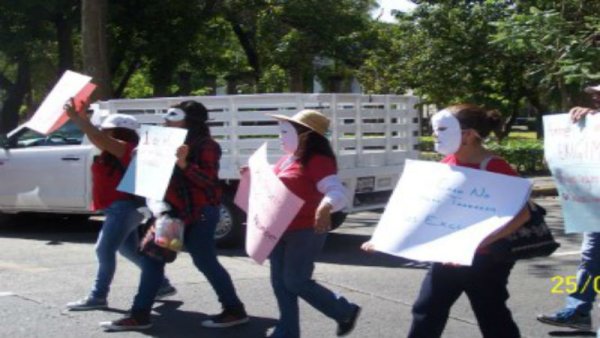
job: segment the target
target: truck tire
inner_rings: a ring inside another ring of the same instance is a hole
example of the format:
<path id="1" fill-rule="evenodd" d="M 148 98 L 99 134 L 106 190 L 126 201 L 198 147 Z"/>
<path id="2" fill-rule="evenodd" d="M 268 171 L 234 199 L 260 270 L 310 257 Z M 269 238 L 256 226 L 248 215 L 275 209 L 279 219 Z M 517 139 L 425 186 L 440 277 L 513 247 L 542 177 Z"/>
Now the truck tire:
<path id="1" fill-rule="evenodd" d="M 240 247 L 244 238 L 244 228 L 246 217 L 245 213 L 233 203 L 233 196 L 235 192 L 225 189 L 220 210 L 220 219 L 215 232 L 215 238 L 218 247 L 225 248 Z"/>

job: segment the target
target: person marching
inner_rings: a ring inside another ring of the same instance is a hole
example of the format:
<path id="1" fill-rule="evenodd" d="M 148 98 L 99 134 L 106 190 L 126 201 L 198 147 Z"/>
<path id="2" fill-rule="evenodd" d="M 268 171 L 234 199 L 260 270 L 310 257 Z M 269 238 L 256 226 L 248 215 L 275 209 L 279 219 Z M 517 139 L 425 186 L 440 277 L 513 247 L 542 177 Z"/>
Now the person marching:
<path id="1" fill-rule="evenodd" d="M 557 312 L 550 314 L 541 314 L 537 316 L 537 320 L 545 324 L 563 327 L 567 327 L 579 330 L 591 330 L 592 324 L 591 313 L 596 296 L 596 292 L 593 287 L 586 287 L 589 281 L 595 281 L 600 274 L 600 232 L 584 232 L 581 247 L 581 260 L 576 275 L 576 282 L 577 286 L 576 290 L 567 297 L 565 306 Z M 574 124 L 589 114 L 597 114 L 600 110 L 600 85 L 586 87 L 585 91 L 590 97 L 592 101 L 592 107 L 582 107 L 578 106 L 570 109 L 569 114 Z"/>
<path id="2" fill-rule="evenodd" d="M 174 106 L 163 116 L 167 127 L 184 128 L 188 131 L 185 143 L 176 150 L 176 165 L 166 193 L 165 200 L 171 207 L 170 214 L 182 220 L 185 224 L 184 243 L 192 258 L 194 264 L 204 275 L 216 293 L 223 309 L 222 313 L 211 317 L 201 323 L 202 327 L 223 328 L 243 324 L 249 321 L 244 305 L 239 299 L 230 276 L 217 259 L 215 232 L 220 216 L 221 190 L 218 174 L 221 149 L 218 143 L 212 138 L 207 124 L 208 112 L 204 105 L 196 101 L 188 100 Z M 142 261 L 142 273 L 139 286 L 130 313 L 125 317 L 115 321 L 99 323 L 104 329 L 111 331 L 135 330 L 151 328 L 150 314 L 154 300 L 164 275 L 165 262 L 144 254 Z"/>
<path id="3" fill-rule="evenodd" d="M 93 145 L 101 150 L 101 154 L 95 157 L 91 167 L 92 177 L 92 210 L 97 211 L 101 210 L 106 217 L 96 242 L 96 253 L 98 261 L 98 268 L 95 282 L 89 295 L 83 299 L 67 304 L 67 308 L 72 311 L 81 311 L 108 308 L 107 297 L 116 269 L 116 254 L 117 250 L 126 258 L 141 268 L 141 257 L 137 250 L 139 242 L 139 238 L 137 229 L 143 217 L 137 210 L 138 206 L 133 195 L 118 191 L 117 187 L 123 176 L 139 140 L 136 130 L 140 126 L 133 116 L 121 114 L 112 114 L 105 118 L 98 129 L 89 120 L 85 114 L 81 114 L 75 110 L 75 103 L 73 99 L 64 107 L 68 116 L 85 134 Z M 165 277 L 162 281 L 157 299 L 176 294 L 176 290 Z M 87 105 L 83 104 L 82 111 Z"/>
<path id="4" fill-rule="evenodd" d="M 478 248 L 471 266 L 463 266 L 452 264 L 432 263 L 422 283 L 419 295 L 412 308 L 413 319 L 408 338 L 433 338 L 441 336 L 446 324 L 451 307 L 464 291 L 467 295 L 479 324 L 479 329 L 485 338 L 513 338 L 520 337 L 520 332 L 506 304 L 509 294 L 507 288 L 509 276 L 514 264 L 514 260 L 498 258 L 489 245 L 511 234 L 529 220 L 530 214 L 526 205 L 510 222 L 484 239 Z M 495 155 L 483 146 L 483 141 L 493 132 L 499 133 L 502 123 L 500 114 L 496 111 L 488 111 L 471 104 L 461 104 L 448 107 L 432 116 L 432 124 L 436 151 L 446 156 L 442 159 L 442 163 L 484 170 L 505 175 L 517 176 L 516 172 L 505 160 Z M 363 244 L 362 250 L 373 251 L 373 245 L 368 242 Z"/>
<path id="5" fill-rule="evenodd" d="M 302 110 L 291 117 L 280 115 L 270 115 L 279 121 L 281 146 L 286 154 L 277 163 L 274 168 L 275 173 L 288 189 L 305 202 L 282 236 L 270 255 L 271 282 L 280 312 L 280 318 L 270 338 L 300 338 L 299 297 L 304 300 L 319 311 L 337 322 L 337 336 L 347 336 L 354 328 L 361 309 L 358 305 L 349 302 L 318 283 L 312 277 L 316 258 L 322 249 L 331 225 L 331 212 L 341 210 L 347 203 L 345 191 L 337 174 L 336 159 L 330 144 L 325 135 L 329 126 L 329 119 L 316 110 Z"/>

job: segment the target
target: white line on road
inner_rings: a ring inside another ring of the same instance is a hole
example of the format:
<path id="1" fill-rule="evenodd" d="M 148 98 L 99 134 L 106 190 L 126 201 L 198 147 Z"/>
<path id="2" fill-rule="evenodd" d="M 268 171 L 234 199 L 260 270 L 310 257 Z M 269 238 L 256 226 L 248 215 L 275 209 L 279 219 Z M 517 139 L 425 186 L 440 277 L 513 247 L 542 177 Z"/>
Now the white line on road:
<path id="1" fill-rule="evenodd" d="M 0 292 L 0 297 L 6 297 L 15 295 L 14 293 L 10 292 Z"/>

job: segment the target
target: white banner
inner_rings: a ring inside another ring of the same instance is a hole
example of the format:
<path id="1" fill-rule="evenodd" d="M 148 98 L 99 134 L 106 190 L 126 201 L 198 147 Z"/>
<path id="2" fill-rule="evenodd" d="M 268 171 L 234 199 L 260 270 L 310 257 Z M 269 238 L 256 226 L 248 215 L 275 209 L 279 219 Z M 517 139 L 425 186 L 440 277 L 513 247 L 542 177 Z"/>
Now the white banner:
<path id="1" fill-rule="evenodd" d="M 598 221 L 600 217 L 600 159 L 600 114 L 590 115 L 576 123 L 572 123 L 568 114 L 544 115 L 544 155 L 552 174 L 555 179 L 563 212 L 566 233 L 581 232 L 595 232 L 600 231 L 600 225 Z"/>
<path id="2" fill-rule="evenodd" d="M 72 96 L 75 98 L 77 109 L 81 109 L 81 101 L 87 100 L 96 86 L 90 83 L 91 77 L 67 70 L 51 91 L 46 97 L 33 116 L 26 124 L 27 127 L 40 133 L 47 135 L 51 133 L 62 126 L 68 119 L 64 110 L 64 106 Z"/>
<path id="3" fill-rule="evenodd" d="M 471 265 L 476 249 L 484 238 L 509 222 L 523 207 L 529 196 L 531 183 L 526 179 L 458 166 L 453 166 L 434 162 L 407 160 L 403 173 L 389 201 L 371 240 L 376 250 L 414 260 Z"/>
<path id="4" fill-rule="evenodd" d="M 156 126 L 151 126 L 143 125 L 140 130 L 140 140 L 135 157 L 134 157 L 118 187 L 118 190 L 149 198 L 156 200 L 163 200 L 173 172 L 176 160 L 176 151 L 179 146 L 183 145 L 187 134 L 187 129 Z"/>

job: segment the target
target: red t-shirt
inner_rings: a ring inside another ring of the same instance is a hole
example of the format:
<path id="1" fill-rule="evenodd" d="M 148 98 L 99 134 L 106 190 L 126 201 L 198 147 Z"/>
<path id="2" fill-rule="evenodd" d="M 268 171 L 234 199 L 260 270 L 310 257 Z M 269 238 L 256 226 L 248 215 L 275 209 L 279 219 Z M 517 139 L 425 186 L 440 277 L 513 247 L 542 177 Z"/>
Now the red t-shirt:
<path id="1" fill-rule="evenodd" d="M 510 165 L 507 161 L 500 157 L 494 156 L 488 163 L 484 170 L 496 173 L 512 176 L 518 176 L 518 174 Z M 446 156 L 440 163 L 445 163 L 450 165 L 454 165 L 467 167 L 476 169 L 480 169 L 480 163 L 465 163 L 459 162 L 454 154 Z M 477 254 L 489 254 L 490 252 L 487 246 L 477 250 Z"/>
<path id="2" fill-rule="evenodd" d="M 131 160 L 133 151 L 136 145 L 131 143 L 127 143 L 125 153 L 119 160 L 121 167 L 113 166 L 106 162 L 106 157 L 108 154 L 104 151 L 99 155 L 94 157 L 93 163 L 91 167 L 92 177 L 92 210 L 95 211 L 104 209 L 111 205 L 114 201 L 121 200 L 133 199 L 133 195 L 116 190 Z"/>
<path id="3" fill-rule="evenodd" d="M 334 159 L 321 155 L 314 155 L 304 167 L 296 158 L 291 164 L 283 168 L 282 167 L 287 161 L 289 157 L 285 156 L 278 161 L 274 168 L 274 172 L 289 190 L 306 202 L 288 227 L 286 231 L 305 229 L 312 228 L 315 223 L 315 215 L 317 208 L 324 196 L 317 188 L 317 183 L 328 176 L 337 174 L 337 167 Z"/>

